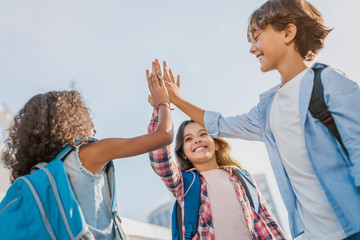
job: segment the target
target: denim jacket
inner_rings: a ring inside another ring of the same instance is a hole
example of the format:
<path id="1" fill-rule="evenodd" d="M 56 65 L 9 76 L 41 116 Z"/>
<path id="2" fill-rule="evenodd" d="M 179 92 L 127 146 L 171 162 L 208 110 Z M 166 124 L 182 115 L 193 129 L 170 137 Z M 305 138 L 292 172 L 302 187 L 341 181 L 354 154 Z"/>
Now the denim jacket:
<path id="1" fill-rule="evenodd" d="M 328 66 L 322 73 L 321 77 L 324 88 L 324 97 L 329 110 L 332 114 L 342 140 L 349 154 L 349 158 L 344 152 L 341 146 L 334 137 L 318 119 L 314 119 L 308 109 L 313 85 L 314 73 L 310 67 L 301 81 L 299 96 L 299 106 L 301 126 L 304 133 L 307 152 L 314 171 L 329 201 L 347 236 L 360 232 L 360 103 L 360 92 L 359 85 L 348 78 L 342 73 Z M 270 126 L 269 119 L 272 102 L 279 86 L 279 85 L 260 95 L 260 100 L 257 106 L 253 107 L 248 113 L 231 117 L 224 118 L 220 113 L 206 111 L 204 117 L 205 126 L 210 135 L 217 137 L 239 138 L 247 140 L 263 141 L 266 146 L 270 160 L 279 189 L 288 212 L 290 228 L 293 238 L 303 233 L 303 226 L 296 208 L 296 198 L 289 179 L 285 170 Z"/>

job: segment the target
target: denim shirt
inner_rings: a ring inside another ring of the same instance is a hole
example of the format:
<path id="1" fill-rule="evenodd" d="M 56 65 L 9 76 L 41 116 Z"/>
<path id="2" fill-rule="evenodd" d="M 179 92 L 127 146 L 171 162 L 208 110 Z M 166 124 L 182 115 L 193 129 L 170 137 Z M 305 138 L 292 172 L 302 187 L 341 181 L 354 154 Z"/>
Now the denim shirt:
<path id="1" fill-rule="evenodd" d="M 79 145 L 68 155 L 64 161 L 65 168 L 72 188 L 82 210 L 87 224 L 88 224 L 90 230 L 96 239 L 113 240 L 114 238 L 114 221 L 112 216 L 110 207 L 112 203 L 110 187 L 105 169 L 99 174 L 93 174 L 83 167 L 78 155 L 81 145 Z"/>
<path id="2" fill-rule="evenodd" d="M 307 71 L 301 82 L 299 96 L 299 106 L 301 126 L 304 133 L 306 146 L 310 162 L 329 201 L 347 236 L 360 232 L 360 126 L 360 90 L 358 85 L 333 68 L 329 67 L 322 72 L 321 77 L 324 88 L 324 97 L 329 110 L 332 114 L 343 142 L 349 154 L 349 158 L 344 152 L 341 146 L 334 137 L 318 119 L 314 119 L 308 109 L 313 85 L 314 73 L 310 67 Z M 239 138 L 249 140 L 264 141 L 269 157 L 280 192 L 288 212 L 290 228 L 293 238 L 303 233 L 303 226 L 296 208 L 296 198 L 289 179 L 285 170 L 269 123 L 269 119 L 272 102 L 279 86 L 275 87 L 260 95 L 260 100 L 257 106 L 253 107 L 247 114 L 224 118 L 220 113 L 206 111 L 204 117 L 205 126 L 210 135 L 217 137 Z"/>

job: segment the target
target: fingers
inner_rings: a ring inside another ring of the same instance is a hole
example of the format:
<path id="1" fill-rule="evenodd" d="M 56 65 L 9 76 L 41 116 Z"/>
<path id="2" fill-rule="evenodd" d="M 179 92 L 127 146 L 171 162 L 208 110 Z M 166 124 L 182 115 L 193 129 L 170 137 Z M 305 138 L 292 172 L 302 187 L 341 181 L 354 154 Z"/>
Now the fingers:
<path id="1" fill-rule="evenodd" d="M 148 69 L 146 69 L 146 79 L 149 79 L 149 74 L 150 74 Z"/>
<path id="2" fill-rule="evenodd" d="M 153 73 L 151 73 L 148 80 L 149 88 L 150 92 L 152 92 L 155 86 L 154 82 Z"/>
<path id="3" fill-rule="evenodd" d="M 162 75 L 161 70 L 161 68 L 160 63 L 158 59 L 156 59 L 155 62 L 155 67 L 156 65 L 155 72 L 156 74 L 161 75 Z"/>
<path id="4" fill-rule="evenodd" d="M 148 83 L 149 91 L 151 87 L 150 80 L 150 74 L 148 69 L 146 69 L 146 78 Z"/>
<path id="5" fill-rule="evenodd" d="M 158 75 L 154 73 L 152 73 L 151 82 L 152 80 L 153 87 L 161 87 L 162 84 L 161 83 L 162 78 L 160 79 Z"/>
<path id="6" fill-rule="evenodd" d="M 180 75 L 178 75 L 177 78 L 176 84 L 178 87 L 179 89 L 180 87 Z"/>
<path id="7" fill-rule="evenodd" d="M 147 72 L 146 72 L 148 80 L 152 80 L 148 83 L 151 83 L 154 88 L 155 85 L 153 84 L 159 84 L 159 86 L 161 86 L 167 82 L 175 84 L 179 87 L 180 87 L 180 78 L 179 74 L 177 77 L 177 81 L 175 81 L 175 78 L 173 73 L 171 69 L 168 69 L 168 67 L 166 61 L 163 61 L 163 72 L 161 71 L 161 67 L 160 63 L 158 59 L 154 59 L 156 60 L 152 62 L 152 71 L 150 74 L 148 69 Z M 151 75 L 156 75 L 156 77 L 155 77 Z M 157 78 L 157 83 L 156 81 Z"/>
<path id="8" fill-rule="evenodd" d="M 165 60 L 163 63 L 163 67 L 164 71 L 163 69 L 163 75 L 166 81 L 171 81 L 169 74 L 168 68 Z"/>
<path id="9" fill-rule="evenodd" d="M 152 64 L 152 73 L 155 72 L 156 72 L 156 62 L 153 61 Z"/>
<path id="10" fill-rule="evenodd" d="M 165 86 L 165 82 L 163 77 L 159 76 L 157 76 L 159 79 L 160 86 Z"/>
<path id="11" fill-rule="evenodd" d="M 170 78 L 171 82 L 175 83 L 175 79 L 173 73 L 171 69 L 169 69 Z"/>

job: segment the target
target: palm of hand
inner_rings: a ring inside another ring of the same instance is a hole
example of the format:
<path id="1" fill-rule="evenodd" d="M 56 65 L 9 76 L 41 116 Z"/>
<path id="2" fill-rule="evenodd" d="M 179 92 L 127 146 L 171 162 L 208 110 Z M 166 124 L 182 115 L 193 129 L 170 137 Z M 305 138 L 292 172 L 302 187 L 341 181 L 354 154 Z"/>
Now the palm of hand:
<path id="1" fill-rule="evenodd" d="M 164 77 L 166 87 L 168 91 L 169 96 L 171 103 L 176 98 L 180 98 L 180 75 L 177 76 L 177 80 L 175 82 L 175 78 L 171 69 L 168 69 L 166 62 L 167 61 L 164 61 L 163 66 L 163 79 Z"/>

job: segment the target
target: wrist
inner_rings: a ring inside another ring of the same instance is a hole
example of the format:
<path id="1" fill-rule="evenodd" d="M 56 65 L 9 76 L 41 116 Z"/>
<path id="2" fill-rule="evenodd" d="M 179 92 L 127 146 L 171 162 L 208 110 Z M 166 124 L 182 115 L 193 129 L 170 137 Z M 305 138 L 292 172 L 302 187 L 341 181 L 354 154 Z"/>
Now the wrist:
<path id="1" fill-rule="evenodd" d="M 153 107 L 153 114 L 156 118 L 157 114 L 157 108 L 155 107 Z"/>
<path id="2" fill-rule="evenodd" d="M 156 111 L 158 116 L 159 110 L 161 108 L 168 108 L 169 110 L 173 110 L 175 109 L 171 108 L 170 102 L 166 101 L 164 101 L 160 102 L 157 106 Z"/>
<path id="3" fill-rule="evenodd" d="M 174 96 L 171 100 L 171 104 L 172 102 L 175 106 L 179 106 L 177 105 L 179 104 L 183 101 L 184 101 L 181 96 Z"/>

